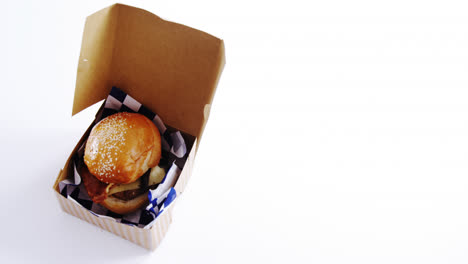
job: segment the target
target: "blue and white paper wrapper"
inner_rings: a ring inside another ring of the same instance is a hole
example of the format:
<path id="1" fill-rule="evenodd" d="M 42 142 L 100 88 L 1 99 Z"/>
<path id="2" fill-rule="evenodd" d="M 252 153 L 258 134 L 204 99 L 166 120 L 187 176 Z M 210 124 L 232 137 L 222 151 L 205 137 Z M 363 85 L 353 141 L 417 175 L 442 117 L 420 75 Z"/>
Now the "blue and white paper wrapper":
<path id="1" fill-rule="evenodd" d="M 118 112 L 130 112 L 143 114 L 151 120 L 157 127 L 161 135 L 162 155 L 159 166 L 165 170 L 166 174 L 162 182 L 154 190 L 150 190 L 148 194 L 149 203 L 147 207 L 126 215 L 119 215 L 108 210 L 104 207 L 92 201 L 84 187 L 81 183 L 81 178 L 76 167 L 76 162 L 74 162 L 74 179 L 67 179 L 59 183 L 59 189 L 61 194 L 65 197 L 76 202 L 98 217 L 109 218 L 113 219 L 118 222 L 136 226 L 143 228 L 150 228 L 154 223 L 156 218 L 163 213 L 165 209 L 171 205 L 178 195 L 174 188 L 173 188 L 185 164 L 187 158 L 187 154 L 192 146 L 194 137 L 168 127 L 163 122 L 160 117 L 152 112 L 147 108 L 133 98 L 117 88 L 113 87 L 105 102 L 104 107 L 101 112 L 97 114 L 96 123 L 108 116 Z M 75 155 L 75 160 L 83 157 L 85 144 L 83 144 Z M 187 143 L 185 139 L 189 139 Z"/>

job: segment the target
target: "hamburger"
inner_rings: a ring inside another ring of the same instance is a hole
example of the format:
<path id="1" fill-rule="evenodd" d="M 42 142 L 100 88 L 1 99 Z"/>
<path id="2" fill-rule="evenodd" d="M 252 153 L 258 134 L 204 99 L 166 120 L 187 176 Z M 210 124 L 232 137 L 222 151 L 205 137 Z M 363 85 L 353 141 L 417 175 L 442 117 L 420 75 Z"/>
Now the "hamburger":
<path id="1" fill-rule="evenodd" d="M 115 213 L 126 214 L 134 211 L 148 204 L 148 190 L 154 188 L 161 182 L 165 175 L 165 171 L 157 166 L 161 158 L 161 139 L 159 131 L 152 121 L 143 115 L 135 113 L 120 112 L 107 117 L 103 119 L 93 127 L 86 142 L 84 155 L 79 168 L 85 189 L 93 202 L 98 203 Z"/>

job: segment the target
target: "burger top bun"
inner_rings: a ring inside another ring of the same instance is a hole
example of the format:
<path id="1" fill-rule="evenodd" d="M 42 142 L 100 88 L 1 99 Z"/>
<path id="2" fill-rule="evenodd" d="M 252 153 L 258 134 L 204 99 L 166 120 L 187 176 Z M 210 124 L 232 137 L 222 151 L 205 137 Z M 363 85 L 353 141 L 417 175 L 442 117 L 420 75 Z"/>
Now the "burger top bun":
<path id="1" fill-rule="evenodd" d="M 156 166 L 159 162 L 161 155 L 161 140 L 159 132 L 154 123 L 141 114 L 122 112 L 107 117 L 94 126 L 88 138 L 85 149 L 84 161 L 90 172 L 99 180 L 106 183 L 124 184 L 134 182 L 140 177 L 150 168 Z"/>

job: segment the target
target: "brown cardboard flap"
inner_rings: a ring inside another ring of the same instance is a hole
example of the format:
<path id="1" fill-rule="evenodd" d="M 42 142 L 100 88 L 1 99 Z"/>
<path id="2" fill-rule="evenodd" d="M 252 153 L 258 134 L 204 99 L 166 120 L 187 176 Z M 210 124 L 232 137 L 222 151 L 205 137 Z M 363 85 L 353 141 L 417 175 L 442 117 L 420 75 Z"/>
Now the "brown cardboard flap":
<path id="1" fill-rule="evenodd" d="M 105 98 L 109 92 L 112 84 L 110 78 L 112 58 L 117 22 L 117 6 L 112 6 L 95 13 L 88 17 L 85 24 L 78 67 L 72 116 L 91 105 Z"/>
<path id="2" fill-rule="evenodd" d="M 209 114 L 209 110 L 220 74 L 224 65 L 224 46 L 222 40 L 201 31 L 179 24 L 163 20 L 155 15 L 144 10 L 120 4 L 116 4 L 91 15 L 86 20 L 78 68 L 73 109 L 73 115 L 106 97 L 113 85 L 118 87 L 155 112 L 169 125 L 198 137 L 200 137 Z"/>

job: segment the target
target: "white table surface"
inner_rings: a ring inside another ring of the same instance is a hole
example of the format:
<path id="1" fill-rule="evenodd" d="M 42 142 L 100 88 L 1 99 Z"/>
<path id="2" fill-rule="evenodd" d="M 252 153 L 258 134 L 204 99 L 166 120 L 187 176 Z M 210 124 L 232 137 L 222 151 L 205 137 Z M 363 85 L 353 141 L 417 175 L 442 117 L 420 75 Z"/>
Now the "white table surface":
<path id="1" fill-rule="evenodd" d="M 112 1 L 7 1 L 0 9 L 0 34 L 1 117 L 0 155 L 2 162 L 2 185 L 0 193 L 0 263 L 397 263 L 468 263 L 468 18 L 464 1 L 296 1 L 167 1 L 123 1 L 128 4 L 144 8 L 166 19 L 189 25 L 225 39 L 227 64 L 221 79 L 190 182 L 175 207 L 173 223 L 164 241 L 155 252 L 150 252 L 61 211 L 52 191 L 52 183 L 73 147 L 92 119 L 96 106 L 72 118 L 71 109 L 77 64 L 85 16 L 113 3 Z"/>

